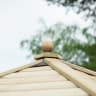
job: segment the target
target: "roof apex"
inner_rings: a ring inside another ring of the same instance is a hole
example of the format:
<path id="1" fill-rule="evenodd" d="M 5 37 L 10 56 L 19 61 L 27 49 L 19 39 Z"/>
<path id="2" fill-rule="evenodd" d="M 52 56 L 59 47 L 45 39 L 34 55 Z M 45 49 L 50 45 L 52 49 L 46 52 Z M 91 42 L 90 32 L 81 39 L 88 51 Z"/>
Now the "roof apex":
<path id="1" fill-rule="evenodd" d="M 55 53 L 49 52 L 45 52 L 40 54 L 35 56 L 34 58 L 37 60 L 39 59 L 50 58 L 62 59 L 63 58 L 59 55 Z"/>
<path id="2" fill-rule="evenodd" d="M 51 58 L 62 59 L 62 57 L 56 53 L 54 53 L 52 52 L 54 45 L 52 41 L 47 40 L 42 43 L 41 48 L 43 49 L 44 53 L 39 54 L 34 57 L 36 60 L 41 59 L 47 58 Z"/>

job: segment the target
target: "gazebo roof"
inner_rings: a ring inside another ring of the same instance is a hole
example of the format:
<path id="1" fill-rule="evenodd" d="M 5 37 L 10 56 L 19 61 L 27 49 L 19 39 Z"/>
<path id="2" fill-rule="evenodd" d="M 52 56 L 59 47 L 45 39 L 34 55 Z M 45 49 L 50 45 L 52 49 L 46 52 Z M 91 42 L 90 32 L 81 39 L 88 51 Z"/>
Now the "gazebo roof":
<path id="1" fill-rule="evenodd" d="M 45 52 L 40 55 L 36 56 L 36 60 L 35 62 L 31 64 L 27 64 L 23 66 L 6 71 L 7 72 L 0 73 L 0 96 L 96 96 L 96 72 L 84 68 L 73 64 L 71 64 L 62 60 L 60 56 L 57 54 L 56 54 L 49 52 Z"/>

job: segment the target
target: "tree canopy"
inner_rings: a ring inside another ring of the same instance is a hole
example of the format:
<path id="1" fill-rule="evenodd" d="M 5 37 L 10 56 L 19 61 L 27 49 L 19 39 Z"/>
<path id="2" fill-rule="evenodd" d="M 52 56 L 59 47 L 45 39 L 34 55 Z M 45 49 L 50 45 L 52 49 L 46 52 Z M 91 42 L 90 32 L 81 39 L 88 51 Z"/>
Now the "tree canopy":
<path id="1" fill-rule="evenodd" d="M 69 7 L 73 8 L 73 11 L 74 9 L 77 13 L 84 12 L 85 12 L 87 17 L 91 17 L 89 16 L 94 17 L 96 16 L 96 0 L 45 0 L 54 4 L 56 4 L 61 5 L 65 7 Z"/>
<path id="2" fill-rule="evenodd" d="M 53 51 L 60 54 L 63 58 L 65 60 L 73 63 L 78 64 L 82 66 L 84 66 L 93 70 L 96 70 L 96 35 L 89 33 L 90 29 L 89 27 L 87 28 L 82 28 L 84 29 L 77 27 L 79 26 L 73 25 L 75 26 L 69 26 L 62 24 L 56 24 L 42 32 L 40 32 L 34 36 L 32 38 L 28 39 L 22 41 L 21 44 L 23 47 L 27 44 L 28 48 L 27 46 L 28 52 L 29 50 L 31 54 L 38 54 L 42 52 L 42 50 L 40 46 L 40 43 L 44 40 L 46 39 L 44 38 L 49 38 L 54 42 L 54 46 L 55 46 Z M 83 38 L 78 38 L 81 36 Z"/>
<path id="3" fill-rule="evenodd" d="M 61 23 L 56 24 L 52 26 L 41 32 L 39 32 L 34 36 L 31 37 L 31 38 L 24 40 L 22 40 L 21 45 L 24 49 L 24 47 L 27 43 L 27 49 L 30 53 L 31 55 L 34 54 L 38 54 L 42 52 L 42 50 L 40 46 L 40 43 L 46 38 L 50 38 L 54 43 L 54 49 L 53 51 L 60 54 L 63 58 L 65 60 L 71 62 L 75 64 L 77 64 L 96 71 L 96 25 L 96 17 L 95 19 L 96 13 L 96 0 L 45 0 L 54 4 L 65 6 L 64 7 L 73 9 L 75 12 L 80 13 L 84 13 L 88 20 L 91 16 L 92 24 L 91 23 L 90 26 L 83 28 L 81 28 L 76 25 L 70 25 L 68 26 Z"/>

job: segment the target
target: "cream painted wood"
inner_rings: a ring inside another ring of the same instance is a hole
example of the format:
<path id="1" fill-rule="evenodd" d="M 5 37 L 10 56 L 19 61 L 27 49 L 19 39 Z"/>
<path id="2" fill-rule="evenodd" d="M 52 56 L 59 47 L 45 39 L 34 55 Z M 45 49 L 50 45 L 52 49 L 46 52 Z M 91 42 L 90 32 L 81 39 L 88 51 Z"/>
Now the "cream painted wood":
<path id="1" fill-rule="evenodd" d="M 61 59 L 63 58 L 59 55 L 55 53 L 49 52 L 44 52 L 44 53 L 37 55 L 34 57 L 36 60 L 47 58 L 49 57 L 50 58 L 54 58 Z"/>
<path id="2" fill-rule="evenodd" d="M 90 75 L 96 76 L 96 72 L 85 68 L 74 64 L 69 63 L 65 61 L 63 61 L 63 63 L 68 65 L 74 69 L 79 70 L 77 71 L 81 71 Z"/>
<path id="3" fill-rule="evenodd" d="M 86 76 L 85 76 L 81 74 L 77 71 L 78 72 L 74 71 L 75 70 L 69 67 L 69 66 L 65 64 L 61 61 L 57 59 L 46 58 L 45 61 L 48 65 L 49 65 L 54 69 L 56 70 L 65 77 L 72 81 L 73 82 L 78 86 L 80 87 L 90 94 L 90 95 L 95 96 L 96 96 L 96 82 Z"/>
<path id="4" fill-rule="evenodd" d="M 96 77 L 92 76 L 89 77 L 96 82 Z"/>
<path id="5" fill-rule="evenodd" d="M 28 72 L 23 72 L 13 73 L 6 76 L 3 78 L 14 78 L 27 77 L 32 77 L 35 76 L 33 77 L 40 76 L 38 77 L 43 76 L 48 76 L 53 75 L 51 76 L 55 75 L 59 75 L 56 71 L 52 70 L 48 71 L 42 71 Z"/>
<path id="6" fill-rule="evenodd" d="M 48 90 L 44 90 L 30 91 L 22 91 L 16 92 L 18 91 L 14 92 L 0 92 L 0 96 L 88 96 L 88 94 L 79 88 L 73 88 L 69 89 L 58 89 Z"/>
<path id="7" fill-rule="evenodd" d="M 42 62 L 42 60 L 37 60 L 37 61 L 31 64 L 27 64 L 19 67 L 8 70 L 4 72 L 2 72 L 0 73 L 0 77 L 6 76 L 7 75 L 11 73 L 13 73 L 19 71 L 20 71 L 27 68 L 32 67 L 32 65 L 34 65 Z"/>
<path id="8" fill-rule="evenodd" d="M 9 78 L 11 79 L 8 78 L 4 79 L 0 79 L 0 85 L 7 84 L 19 84 L 30 83 L 34 83 L 37 82 L 35 83 L 40 82 L 50 82 L 55 81 L 53 82 L 58 81 L 62 81 L 67 80 L 67 79 L 63 77 L 58 75 L 59 76 L 55 75 L 53 76 L 47 76 L 39 77 L 41 76 L 36 77 L 22 78 Z"/>
<path id="9" fill-rule="evenodd" d="M 89 75 L 83 72 L 75 70 L 76 72 L 79 72 L 81 74 L 88 77 L 89 78 L 93 80 L 96 81 L 96 80 L 95 80 L 96 79 L 96 76 L 91 76 L 91 75 Z M 94 79 L 95 78 L 95 79 Z"/>
<path id="10" fill-rule="evenodd" d="M 4 92 L 9 91 L 16 91 L 14 92 L 19 91 L 25 91 L 38 90 L 52 89 L 60 89 L 58 88 L 63 89 L 72 88 L 76 88 L 76 87 L 72 82 L 68 81 L 59 81 L 55 82 L 47 82 L 43 83 L 45 82 L 40 83 L 36 83 L 24 84 L 10 85 L 10 88 L 9 85 L 0 85 L 0 93 L 2 91 L 6 91 Z"/>
<path id="11" fill-rule="evenodd" d="M 21 71 L 24 72 L 28 72 L 41 71 L 45 71 L 52 70 L 52 68 L 48 66 L 43 66 L 45 67 L 41 66 L 43 67 L 36 67 L 28 68 Z"/>

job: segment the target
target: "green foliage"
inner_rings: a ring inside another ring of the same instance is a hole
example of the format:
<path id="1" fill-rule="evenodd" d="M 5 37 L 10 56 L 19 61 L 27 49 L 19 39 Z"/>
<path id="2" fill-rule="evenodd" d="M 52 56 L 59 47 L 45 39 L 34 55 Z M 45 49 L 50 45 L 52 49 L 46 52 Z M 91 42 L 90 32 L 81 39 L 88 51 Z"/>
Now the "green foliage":
<path id="1" fill-rule="evenodd" d="M 30 39 L 24 40 L 21 42 L 21 46 L 23 47 L 27 44 L 28 48 L 27 46 L 28 52 L 29 50 L 31 54 L 38 54 L 42 52 L 42 50 L 40 46 L 41 42 L 45 40 L 45 38 L 50 38 L 54 43 L 54 49 L 53 51 L 60 54 L 63 58 L 63 59 L 73 63 L 78 64 L 82 66 L 86 67 L 93 70 L 96 70 L 96 35 L 92 35 L 89 31 L 90 28 L 84 28 L 82 29 L 76 26 L 68 26 L 61 24 L 55 24 L 55 25 L 40 33 L 38 33 Z M 79 37 L 81 36 L 82 38 Z"/>
<path id="2" fill-rule="evenodd" d="M 96 0 L 45 0 L 54 4 L 56 4 L 61 5 L 65 7 L 71 7 L 71 9 L 72 9 L 78 13 L 83 12 L 87 13 L 86 14 L 86 16 L 90 17 L 88 16 L 95 17 L 96 15 L 96 10 L 95 12 L 96 8 Z"/>

